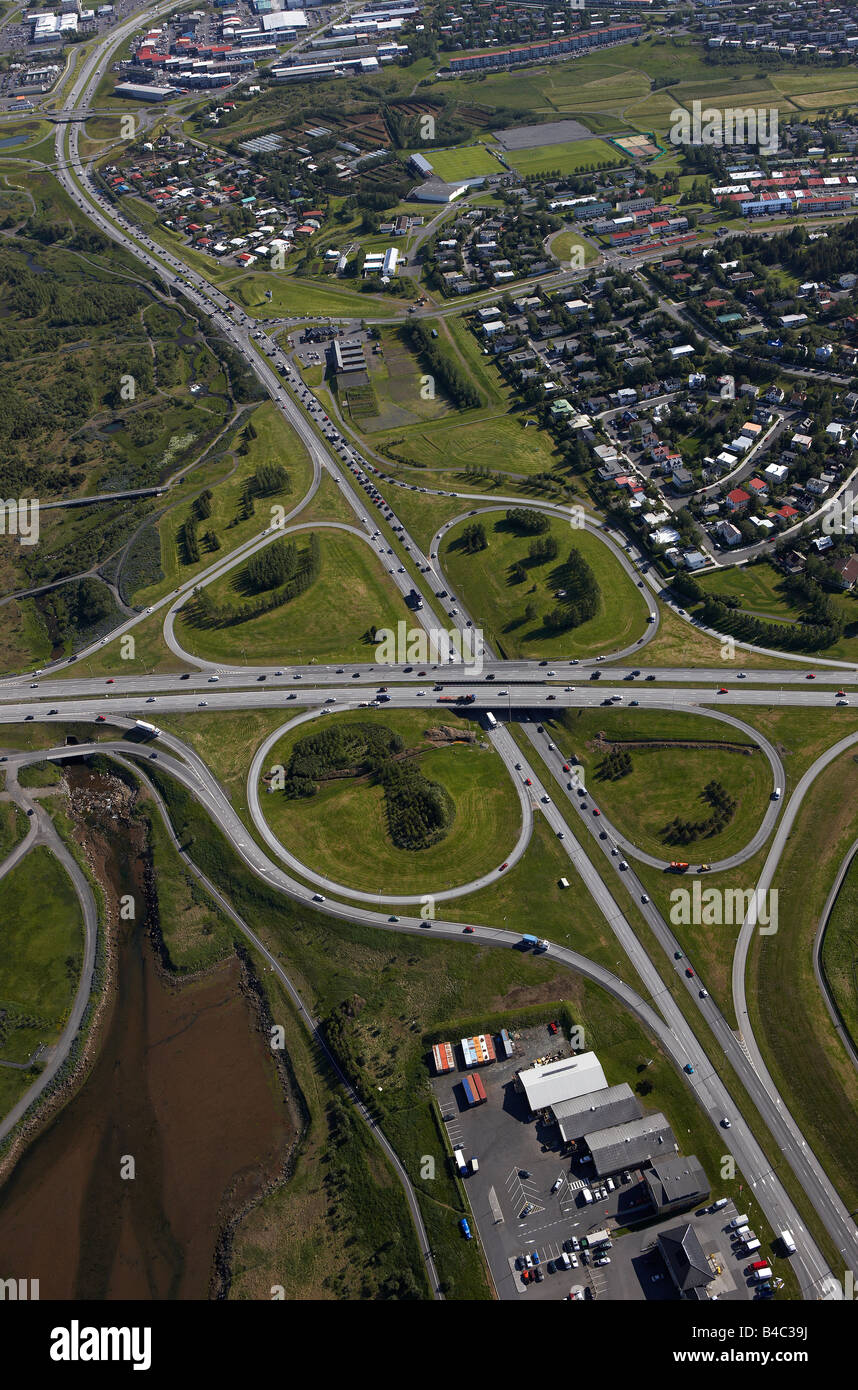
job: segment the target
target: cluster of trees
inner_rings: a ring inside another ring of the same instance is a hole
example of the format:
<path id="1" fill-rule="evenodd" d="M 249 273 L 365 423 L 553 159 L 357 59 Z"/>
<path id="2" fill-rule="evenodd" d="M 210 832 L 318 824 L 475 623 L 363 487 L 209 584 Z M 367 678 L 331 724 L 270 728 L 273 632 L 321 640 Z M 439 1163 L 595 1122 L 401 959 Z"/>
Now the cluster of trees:
<path id="1" fill-rule="evenodd" d="M 735 814 L 737 803 L 728 793 L 721 782 L 713 779 L 704 787 L 703 796 L 712 809 L 712 814 L 704 820 L 695 822 L 684 820 L 678 816 L 661 830 L 661 837 L 666 843 L 672 845 L 687 845 L 698 839 L 715 835 L 724 830 Z"/>
<path id="2" fill-rule="evenodd" d="M 312 535 L 306 550 L 298 552 L 296 569 L 285 582 L 237 606 L 216 604 L 207 589 L 194 589 L 194 601 L 188 608 L 189 619 L 198 626 L 213 627 L 229 627 L 257 618 L 292 600 L 308 589 L 318 576 L 321 565 L 321 553 L 318 538 Z M 246 570 L 242 582 L 249 587 Z"/>
<path id="3" fill-rule="evenodd" d="M 804 577 L 799 586 L 788 586 L 807 605 L 806 613 L 809 620 L 790 624 L 771 622 L 759 619 L 741 609 L 737 598 L 712 595 L 690 576 L 682 573 L 671 579 L 671 588 L 688 603 L 701 605 L 700 616 L 706 625 L 754 645 L 798 651 L 818 651 L 830 646 L 842 636 L 846 624 L 816 579 Z"/>
<path id="4" fill-rule="evenodd" d="M 241 578 L 242 586 L 247 593 L 256 594 L 281 586 L 293 578 L 299 567 L 299 551 L 296 543 L 283 539 L 267 546 L 254 555 L 244 569 Z"/>
<path id="5" fill-rule="evenodd" d="M 212 491 L 206 487 L 199 495 L 194 503 L 194 512 L 198 520 L 207 520 L 211 515 Z"/>
<path id="6" fill-rule="evenodd" d="M 385 793 L 385 807 L 391 839 L 397 848 L 411 850 L 425 849 L 442 839 L 455 819 L 455 804 L 446 789 L 441 784 L 427 779 L 415 760 L 389 761 L 379 773 L 379 781 Z"/>
<path id="7" fill-rule="evenodd" d="M 188 516 L 180 529 L 179 538 L 183 562 L 187 564 L 194 564 L 199 560 L 200 556 L 199 542 L 197 534 L 197 518 L 192 511 Z"/>
<path id="8" fill-rule="evenodd" d="M 557 631 L 579 626 L 597 615 L 600 601 L 600 590 L 593 570 L 578 549 L 572 547 L 568 559 L 561 567 L 557 577 L 558 587 L 564 591 L 563 596 L 555 608 L 545 615 L 545 626 Z"/>
<path id="9" fill-rule="evenodd" d="M 420 320 L 412 320 L 406 330 L 411 348 L 422 361 L 430 374 L 459 409 L 477 408 L 483 404 L 481 395 L 456 362 L 440 345 L 438 340 L 431 337 L 430 330 Z"/>
<path id="10" fill-rule="evenodd" d="M 404 745 L 401 736 L 388 729 L 366 723 L 338 721 L 297 741 L 285 769 L 284 793 L 290 799 L 314 795 L 318 789 L 318 783 L 336 773 L 366 774 L 381 768 L 391 758 L 402 751 Z"/>
<path id="11" fill-rule="evenodd" d="M 461 545 L 465 552 L 471 554 L 486 549 L 488 545 L 485 528 L 483 522 L 476 522 L 467 524 L 461 538 Z"/>
<path id="12" fill-rule="evenodd" d="M 542 565 L 557 558 L 559 547 L 555 537 L 550 535 L 534 538 L 529 547 L 529 560 L 536 565 Z"/>
<path id="13" fill-rule="evenodd" d="M 506 513 L 506 522 L 517 531 L 528 534 L 541 535 L 548 531 L 550 526 L 550 520 L 542 513 L 526 508 L 509 508 Z"/>
<path id="14" fill-rule="evenodd" d="M 77 646 L 96 629 L 114 618 L 116 611 L 114 602 L 110 589 L 101 581 L 91 577 L 71 581 L 47 594 L 38 603 L 54 636 L 62 640 L 70 640 L 73 646 Z"/>
<path id="15" fill-rule="evenodd" d="M 626 749 L 611 748 L 598 767 L 598 774 L 599 780 L 619 780 L 632 772 L 632 762 L 631 753 Z"/>
<path id="16" fill-rule="evenodd" d="M 290 493 L 292 489 L 290 477 L 285 467 L 279 463 L 271 462 L 263 462 L 256 468 L 252 482 L 252 491 L 259 496 L 267 496 L 277 493 Z"/>

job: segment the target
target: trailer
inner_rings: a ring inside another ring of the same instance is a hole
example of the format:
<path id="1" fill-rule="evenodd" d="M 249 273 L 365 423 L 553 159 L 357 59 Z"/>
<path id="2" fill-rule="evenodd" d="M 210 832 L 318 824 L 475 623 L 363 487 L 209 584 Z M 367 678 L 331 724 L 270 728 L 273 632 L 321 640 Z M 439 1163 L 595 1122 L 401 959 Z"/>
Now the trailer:
<path id="1" fill-rule="evenodd" d="M 490 730 L 494 730 L 497 726 L 497 721 L 494 715 L 491 711 L 487 711 L 485 715 L 487 725 Z"/>
<path id="2" fill-rule="evenodd" d="M 468 1176 L 468 1168 L 462 1149 L 455 1149 L 453 1156 L 453 1161 L 455 1169 L 462 1178 Z"/>
<path id="3" fill-rule="evenodd" d="M 468 1106 L 475 1106 L 486 1102 L 487 1096 L 482 1081 L 478 1075 L 474 1074 L 462 1078 L 461 1084 Z"/>
<path id="4" fill-rule="evenodd" d="M 160 736 L 161 730 L 156 726 L 146 721 L 140 720 L 135 720 L 135 727 L 136 731 L 146 738 L 156 738 Z"/>

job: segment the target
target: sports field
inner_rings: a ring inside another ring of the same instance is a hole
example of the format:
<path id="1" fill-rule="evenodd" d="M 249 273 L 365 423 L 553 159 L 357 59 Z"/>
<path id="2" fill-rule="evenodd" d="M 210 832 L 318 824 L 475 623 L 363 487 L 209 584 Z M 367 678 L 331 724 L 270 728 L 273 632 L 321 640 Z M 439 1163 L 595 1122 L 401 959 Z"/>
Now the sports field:
<path id="1" fill-rule="evenodd" d="M 590 139 L 561 144 L 538 146 L 534 148 L 509 151 L 506 156 L 510 164 L 524 176 L 557 170 L 564 175 L 601 166 L 618 166 L 628 162 L 621 152 L 604 140 Z"/>

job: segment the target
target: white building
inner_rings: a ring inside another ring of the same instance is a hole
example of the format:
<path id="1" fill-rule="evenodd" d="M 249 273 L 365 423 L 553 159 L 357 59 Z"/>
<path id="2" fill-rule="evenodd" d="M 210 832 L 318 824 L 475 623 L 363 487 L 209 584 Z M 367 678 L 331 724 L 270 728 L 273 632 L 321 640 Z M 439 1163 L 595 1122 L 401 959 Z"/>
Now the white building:
<path id="1" fill-rule="evenodd" d="M 607 1084 L 602 1067 L 594 1052 L 588 1052 L 547 1065 L 538 1065 L 520 1073 L 519 1078 L 531 1111 L 536 1112 L 573 1098 L 606 1088 Z"/>

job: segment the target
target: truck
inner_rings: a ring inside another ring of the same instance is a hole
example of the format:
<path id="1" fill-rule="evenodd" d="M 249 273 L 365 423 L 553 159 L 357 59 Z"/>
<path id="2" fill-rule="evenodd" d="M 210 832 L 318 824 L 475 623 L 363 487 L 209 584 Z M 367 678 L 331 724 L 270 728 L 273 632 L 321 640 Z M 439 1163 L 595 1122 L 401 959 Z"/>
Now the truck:
<path id="1" fill-rule="evenodd" d="M 549 941 L 545 939 L 538 939 L 535 947 L 535 951 L 542 953 L 549 951 L 550 947 Z"/>
<path id="2" fill-rule="evenodd" d="M 453 696 L 443 695 L 438 697 L 438 703 L 469 704 L 475 702 L 476 697 L 473 693 L 466 695 Z"/>
<path id="3" fill-rule="evenodd" d="M 487 711 L 485 715 L 487 725 L 490 730 L 497 728 L 497 721 L 494 715 L 491 711 Z"/>
<path id="4" fill-rule="evenodd" d="M 728 1229 L 735 1230 L 744 1225 L 748 1225 L 748 1216 L 745 1214 L 741 1214 L 732 1219 L 728 1224 Z"/>
<path id="5" fill-rule="evenodd" d="M 160 736 L 161 730 L 149 722 L 141 720 L 135 720 L 135 727 L 136 731 L 146 738 L 156 738 Z"/>
<path id="6" fill-rule="evenodd" d="M 540 940 L 536 936 L 528 934 L 524 934 L 521 939 L 521 944 L 523 948 L 536 948 Z"/>
<path id="7" fill-rule="evenodd" d="M 752 1253 L 761 1248 L 761 1241 L 757 1238 L 745 1240 L 745 1253 L 748 1254 Z"/>
<path id="8" fill-rule="evenodd" d="M 582 1239 L 581 1243 L 584 1248 L 593 1249 L 603 1244 L 610 1243 L 610 1236 L 607 1230 L 601 1229 L 589 1233 L 588 1237 Z"/>
<path id="9" fill-rule="evenodd" d="M 769 1279 L 772 1277 L 772 1273 L 771 1269 L 768 1265 L 764 1265 L 764 1267 L 754 1270 L 754 1280 L 759 1283 Z"/>
<path id="10" fill-rule="evenodd" d="M 785 1229 L 780 1232 L 779 1237 L 782 1247 L 787 1255 L 791 1255 L 796 1252 L 796 1245 L 791 1231 Z"/>
<path id="11" fill-rule="evenodd" d="M 453 1159 L 454 1165 L 458 1173 L 462 1177 L 468 1176 L 468 1167 L 462 1149 L 454 1149 Z"/>
<path id="12" fill-rule="evenodd" d="M 423 609 L 423 600 L 420 594 L 415 588 L 411 588 L 405 602 L 415 611 Z"/>

